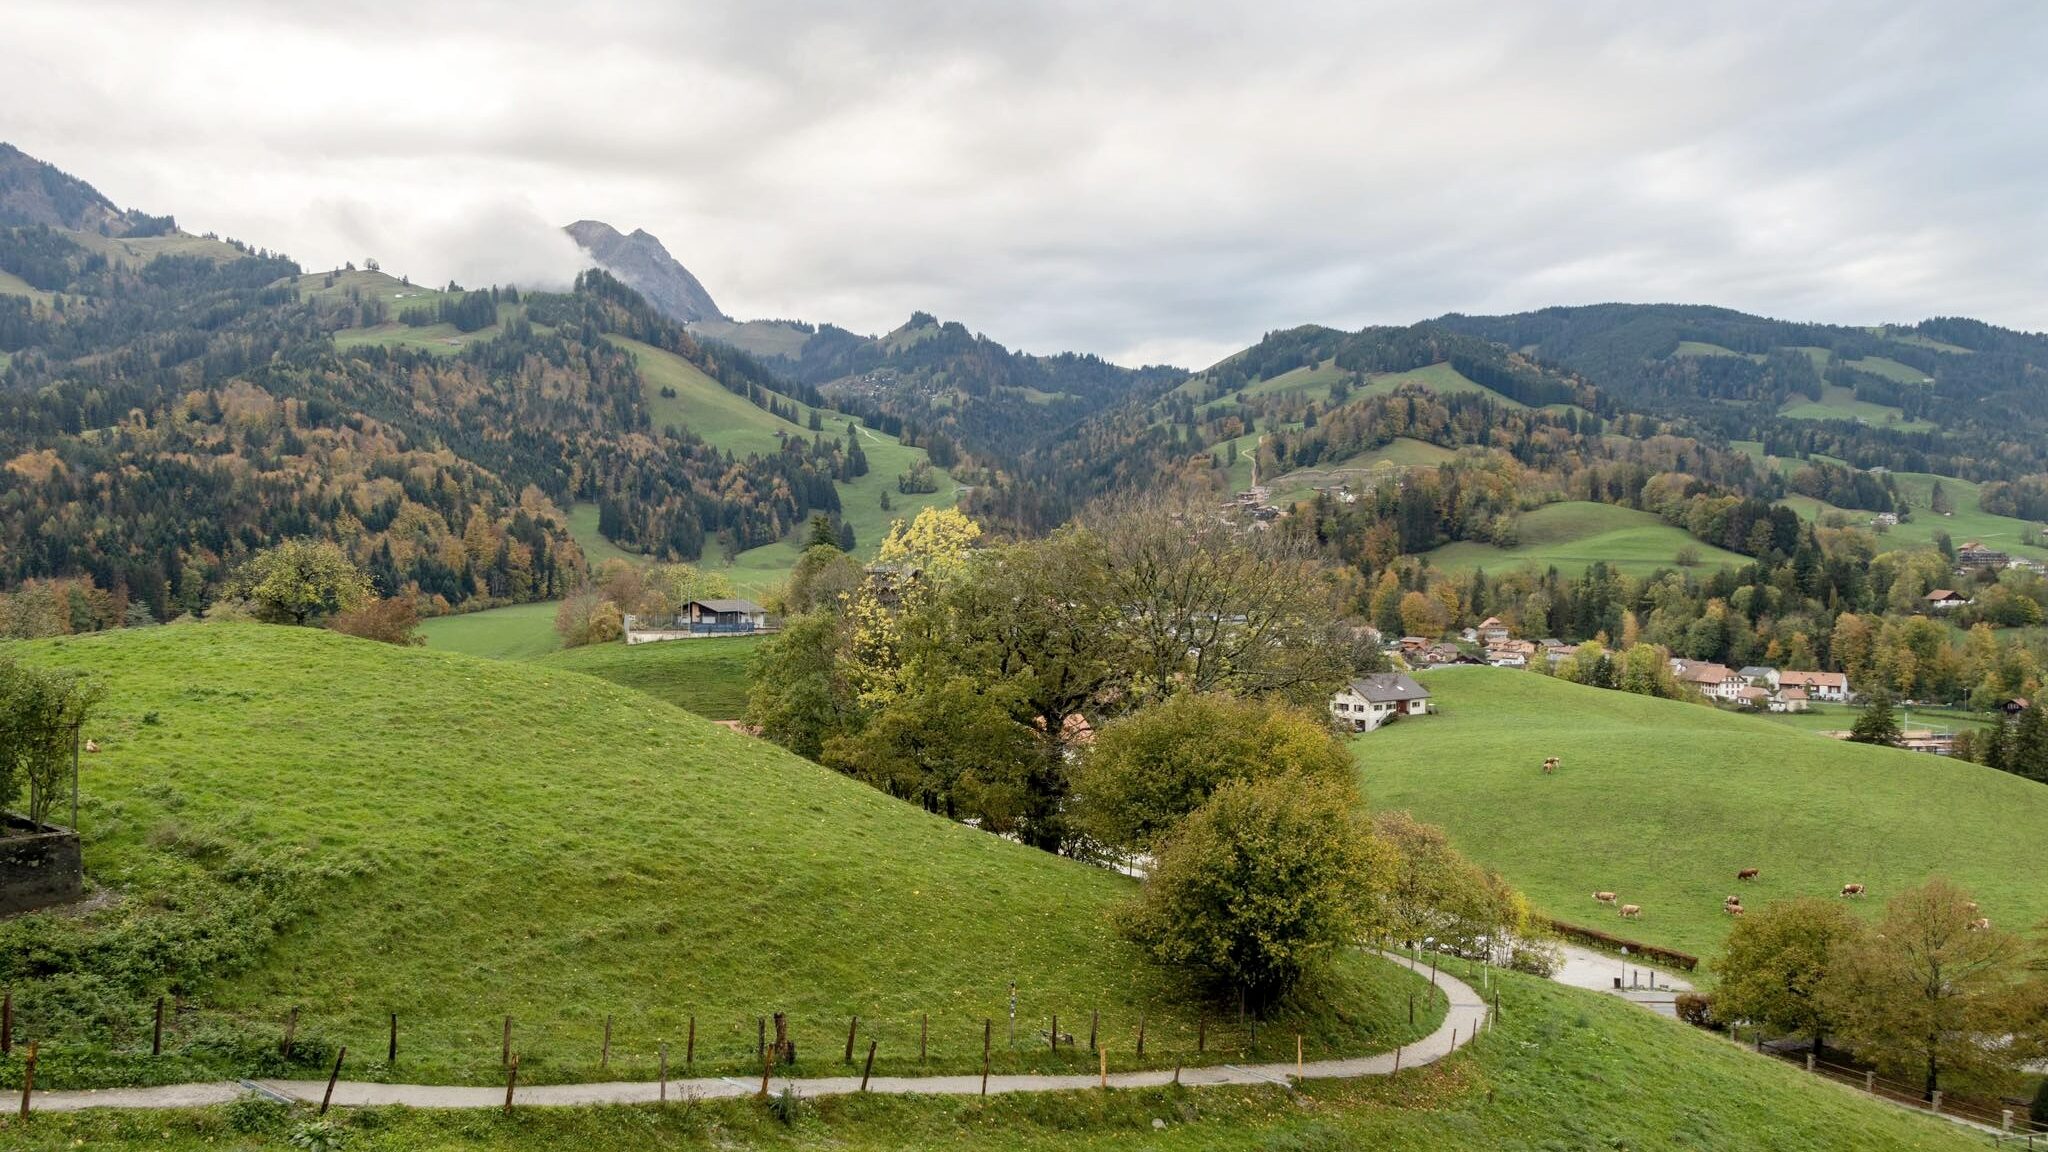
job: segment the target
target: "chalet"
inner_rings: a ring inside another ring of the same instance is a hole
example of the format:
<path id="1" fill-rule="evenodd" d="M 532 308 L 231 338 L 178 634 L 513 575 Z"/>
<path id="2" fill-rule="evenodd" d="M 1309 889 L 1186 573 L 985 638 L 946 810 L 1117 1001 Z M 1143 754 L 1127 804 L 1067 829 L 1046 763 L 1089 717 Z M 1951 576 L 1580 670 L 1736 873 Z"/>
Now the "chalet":
<path id="1" fill-rule="evenodd" d="M 2015 697 L 2001 701 L 1998 705 L 1998 709 L 2007 717 L 2016 717 L 2027 709 L 2031 705 L 2026 697 Z"/>
<path id="2" fill-rule="evenodd" d="M 1744 666 L 1738 670 L 1737 675 L 1745 682 L 1753 686 L 1765 687 L 1775 691 L 1779 688 L 1779 673 L 1776 668 L 1768 666 Z"/>
<path id="3" fill-rule="evenodd" d="M 1934 589 L 1923 598 L 1923 602 L 1930 611 L 1945 612 L 1967 606 L 1971 603 L 1971 599 L 1956 591 L 1948 589 Z"/>
<path id="4" fill-rule="evenodd" d="M 1401 654 L 1411 666 L 1417 668 L 1441 666 L 1460 662 L 1464 657 L 1462 652 L 1452 644 L 1437 642 L 1430 642 L 1412 650 L 1404 649 Z"/>
<path id="5" fill-rule="evenodd" d="M 1775 713 L 1801 713 L 1809 711 L 1810 707 L 1807 695 L 1804 689 L 1792 687 L 1778 689 L 1770 698 L 1767 704 L 1768 710 Z"/>
<path id="6" fill-rule="evenodd" d="M 1379 673 L 1356 679 L 1334 696 L 1329 709 L 1338 722 L 1356 732 L 1369 732 L 1399 717 L 1427 715 L 1429 694 L 1415 679 L 1400 673 Z"/>
<path id="7" fill-rule="evenodd" d="M 1710 699 L 1731 702 L 1739 701 L 1741 689 L 1749 686 L 1735 671 L 1717 663 L 1673 658 L 1670 663 L 1674 678 L 1693 687 Z"/>
<path id="8" fill-rule="evenodd" d="M 1774 696 L 1768 689 L 1748 684 L 1744 684 L 1736 689 L 1732 697 L 1733 701 L 1744 708 L 1761 709 L 1766 708 Z"/>
<path id="9" fill-rule="evenodd" d="M 1788 670 L 1780 673 L 1779 681 L 1781 689 L 1795 687 L 1803 690 L 1809 699 L 1837 703 L 1846 703 L 1851 694 L 1845 673 L 1836 672 L 1792 671 Z"/>
<path id="10" fill-rule="evenodd" d="M 1510 639 L 1512 633 L 1508 626 L 1497 617 L 1489 617 L 1477 627 L 1475 639 L 1490 646 L 1496 643 Z"/>
<path id="11" fill-rule="evenodd" d="M 2005 567 L 2011 559 L 2008 554 L 1986 547 L 1974 540 L 1956 548 L 1955 562 L 1958 570 L 1965 571 L 1979 569 L 1999 569 Z"/>
<path id="12" fill-rule="evenodd" d="M 753 635 L 774 630 L 763 607 L 753 601 L 741 599 L 706 599 L 691 602 L 673 616 L 652 618 L 629 615 L 624 616 L 624 639 L 628 645 L 671 640 L 727 636 Z"/>
<path id="13" fill-rule="evenodd" d="M 1528 668 L 1537 653 L 1536 645 L 1529 641 L 1506 639 L 1486 645 L 1486 662 L 1493 667 Z"/>
<path id="14" fill-rule="evenodd" d="M 1874 516 L 1870 522 L 1873 528 L 1885 528 L 1896 527 L 1900 522 L 1897 514 L 1890 512 L 1880 512 Z"/>

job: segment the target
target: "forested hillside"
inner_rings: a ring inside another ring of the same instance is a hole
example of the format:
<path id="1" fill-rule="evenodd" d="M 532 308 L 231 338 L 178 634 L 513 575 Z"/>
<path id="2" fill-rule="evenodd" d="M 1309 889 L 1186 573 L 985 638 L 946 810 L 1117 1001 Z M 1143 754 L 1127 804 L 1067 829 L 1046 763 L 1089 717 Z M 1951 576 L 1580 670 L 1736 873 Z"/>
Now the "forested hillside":
<path id="1" fill-rule="evenodd" d="M 573 502 L 596 503 L 613 541 L 655 555 L 692 560 L 710 548 L 733 552 L 780 540 L 814 512 L 838 513 L 836 482 L 865 472 L 865 456 L 850 430 L 798 423 L 799 400 L 816 394 L 780 382 L 739 351 L 707 349 L 610 276 L 592 270 L 567 294 L 415 289 L 373 270 L 307 275 L 282 255 L 181 233 L 122 240 L 35 223 L 0 229 L 0 584 L 10 589 L 29 581 L 70 580 L 71 628 L 105 625 L 141 605 L 156 620 L 201 608 L 227 571 L 249 552 L 292 536 L 339 540 L 388 596 L 410 593 L 439 605 L 542 599 L 563 594 L 585 564 L 564 515 Z M 676 356 L 740 401 L 787 425 L 772 448 L 738 453 L 653 416 L 655 400 L 631 353 L 614 342 L 625 338 Z M 86 185 L 57 182 L 50 203 L 70 206 L 69 220 L 101 203 Z"/>

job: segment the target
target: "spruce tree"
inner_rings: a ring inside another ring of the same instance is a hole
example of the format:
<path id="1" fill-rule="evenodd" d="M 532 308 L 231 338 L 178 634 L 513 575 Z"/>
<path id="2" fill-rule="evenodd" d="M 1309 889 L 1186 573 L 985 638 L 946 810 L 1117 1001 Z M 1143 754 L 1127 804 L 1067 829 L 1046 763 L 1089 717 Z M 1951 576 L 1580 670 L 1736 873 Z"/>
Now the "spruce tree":
<path id="1" fill-rule="evenodd" d="M 1850 738 L 1853 742 L 1891 746 L 1896 746 L 1901 742 L 1902 732 L 1888 689 L 1880 689 L 1870 695 L 1852 727 Z"/>

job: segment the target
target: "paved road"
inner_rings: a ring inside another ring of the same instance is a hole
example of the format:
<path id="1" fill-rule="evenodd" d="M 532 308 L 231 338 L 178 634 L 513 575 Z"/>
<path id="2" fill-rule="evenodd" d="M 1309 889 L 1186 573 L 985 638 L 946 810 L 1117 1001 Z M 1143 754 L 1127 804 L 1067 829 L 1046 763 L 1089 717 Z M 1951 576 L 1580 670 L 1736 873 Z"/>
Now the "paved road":
<path id="1" fill-rule="evenodd" d="M 1569 944 L 1559 944 L 1565 963 L 1552 977 L 1554 981 L 1574 987 L 1607 993 L 1635 1002 L 1668 1017 L 1676 1017 L 1673 1001 L 1676 993 L 1692 991 L 1693 985 L 1670 970 L 1648 966 L 1633 958 L 1624 958 Z"/>
<path id="2" fill-rule="evenodd" d="M 1307 1079 L 1342 1079 L 1391 1074 L 1395 1068 L 1431 1064 L 1469 1042 L 1489 1014 L 1484 1000 L 1468 985 L 1440 971 L 1435 978 L 1451 1001 L 1445 1020 L 1436 1031 L 1391 1053 L 1307 1062 L 1299 1070 Z M 36 1093 L 32 1109 L 55 1112 L 95 1108 L 182 1108 L 227 1102 L 252 1089 L 279 1098 L 317 1104 L 326 1090 L 326 1081 L 270 1080 L 176 1085 L 152 1088 Z M 338 1106 L 402 1104 L 420 1108 L 488 1108 L 504 1106 L 505 1088 L 393 1084 L 346 1081 L 336 1084 L 332 1103 Z M 518 1104 L 548 1106 L 656 1102 L 662 1090 L 656 1081 L 524 1086 L 515 1092 Z M 1289 1062 L 1255 1065 L 1222 1065 L 1183 1069 L 1179 1080 L 1189 1086 L 1290 1084 L 1297 1073 L 1296 1064 Z M 868 1091 L 891 1094 L 978 1095 L 983 1088 L 980 1075 L 872 1078 Z M 991 1075 L 987 1088 L 990 1094 L 1085 1090 L 1100 1085 L 1099 1075 Z M 736 1097 L 757 1093 L 760 1081 L 731 1078 L 700 1078 L 668 1081 L 669 1099 Z M 859 1077 L 772 1080 L 772 1091 L 791 1086 L 807 1097 L 859 1092 Z M 1171 1069 L 1110 1074 L 1109 1086 L 1126 1088 L 1162 1086 L 1174 1078 Z M 1408 958 L 1389 954 L 1388 960 L 1425 973 L 1428 969 Z"/>

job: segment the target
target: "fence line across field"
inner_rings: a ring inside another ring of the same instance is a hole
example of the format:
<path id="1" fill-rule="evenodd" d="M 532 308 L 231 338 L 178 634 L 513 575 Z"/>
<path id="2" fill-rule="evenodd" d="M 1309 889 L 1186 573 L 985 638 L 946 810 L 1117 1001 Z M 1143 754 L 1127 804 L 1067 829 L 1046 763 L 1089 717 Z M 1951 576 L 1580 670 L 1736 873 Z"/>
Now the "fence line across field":
<path id="1" fill-rule="evenodd" d="M 1818 1059 L 1811 1054 L 1769 1051 L 1768 1054 L 1786 1062 L 1804 1066 L 1808 1071 L 1896 1104 L 1932 1114 L 1968 1121 L 1990 1129 L 1999 1135 L 2048 1141 L 2048 1127 L 2034 1122 L 2023 1107 L 1993 1109 L 1948 1098 L 1944 1092 L 1936 1090 L 1933 1101 L 1926 1099 L 1924 1087 L 1880 1076 L 1873 1070 L 1855 1068 Z"/>

